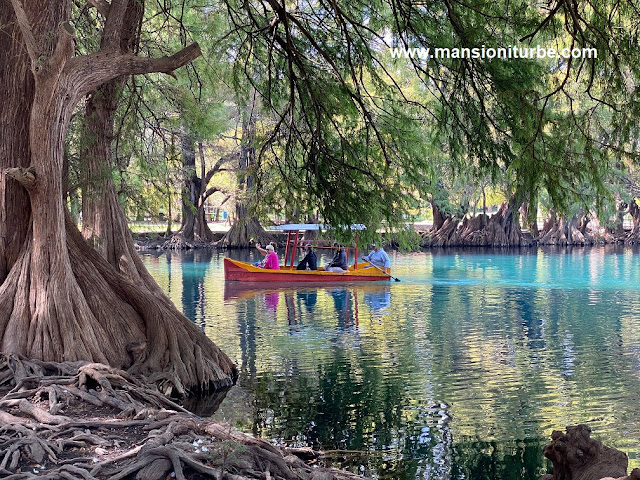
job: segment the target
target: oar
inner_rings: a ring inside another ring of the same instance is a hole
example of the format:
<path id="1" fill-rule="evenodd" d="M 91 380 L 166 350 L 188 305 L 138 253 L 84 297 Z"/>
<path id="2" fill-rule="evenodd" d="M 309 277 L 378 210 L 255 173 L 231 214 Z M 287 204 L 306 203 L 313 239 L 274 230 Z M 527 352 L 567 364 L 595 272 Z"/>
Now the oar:
<path id="1" fill-rule="evenodd" d="M 400 279 L 396 277 L 395 277 L 381 269 L 381 268 L 375 265 L 370 263 L 370 265 L 377 269 L 383 273 L 387 275 L 391 278 L 397 282 L 400 282 Z"/>

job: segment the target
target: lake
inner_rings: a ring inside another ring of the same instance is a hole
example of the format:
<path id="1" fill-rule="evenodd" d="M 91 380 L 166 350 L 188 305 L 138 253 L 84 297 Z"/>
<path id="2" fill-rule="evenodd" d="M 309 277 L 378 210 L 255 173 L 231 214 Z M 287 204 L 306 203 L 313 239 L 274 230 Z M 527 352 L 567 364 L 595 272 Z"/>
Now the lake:
<path id="1" fill-rule="evenodd" d="M 314 287 L 296 286 L 279 289 L 224 283 L 222 260 L 226 252 L 208 251 L 147 253 L 142 255 L 147 268 L 176 305 L 237 363 L 241 376 L 213 417 L 276 443 L 326 450 L 343 467 L 379 479 L 536 479 L 551 468 L 541 453 L 553 430 L 585 422 L 593 429 L 592 436 L 629 454 L 631 468 L 640 466 L 640 250 L 618 247 L 595 248 L 499 250 L 434 250 L 409 255 L 391 254 L 393 271 L 401 282 Z M 258 259 L 257 252 L 229 251 L 231 258 Z"/>

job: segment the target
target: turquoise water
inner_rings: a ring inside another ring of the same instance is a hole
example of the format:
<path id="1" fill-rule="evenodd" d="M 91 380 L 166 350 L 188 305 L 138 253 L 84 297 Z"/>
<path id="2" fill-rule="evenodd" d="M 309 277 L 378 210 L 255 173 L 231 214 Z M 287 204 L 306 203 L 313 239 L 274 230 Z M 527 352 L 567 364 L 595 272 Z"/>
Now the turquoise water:
<path id="1" fill-rule="evenodd" d="M 324 287 L 297 287 L 224 285 L 221 252 L 142 255 L 148 268 L 176 304 L 237 363 L 241 377 L 213 417 L 277 443 L 327 450 L 340 465 L 375 478 L 406 479 L 536 479 L 550 467 L 541 453 L 553 430 L 577 423 L 589 423 L 596 438 L 629 454 L 631 467 L 640 467 L 640 251 L 613 247 L 554 251 L 527 250 L 505 253 L 486 251 L 436 251 L 407 255 L 392 254 L 393 272 L 402 282 Z M 228 252 L 236 259 L 248 255 L 243 252 Z"/>

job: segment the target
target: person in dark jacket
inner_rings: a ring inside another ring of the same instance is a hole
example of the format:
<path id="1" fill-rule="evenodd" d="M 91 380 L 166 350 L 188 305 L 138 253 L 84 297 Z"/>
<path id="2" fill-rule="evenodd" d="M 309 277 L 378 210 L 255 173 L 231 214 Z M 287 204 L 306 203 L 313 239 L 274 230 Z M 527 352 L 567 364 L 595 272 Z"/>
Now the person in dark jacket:
<path id="1" fill-rule="evenodd" d="M 297 266 L 297 270 L 317 270 L 317 257 L 315 253 L 312 249 L 312 244 L 306 244 L 305 247 L 306 252 L 306 256 L 301 260 Z"/>
<path id="2" fill-rule="evenodd" d="M 329 272 L 343 273 L 347 271 L 348 269 L 346 253 L 345 249 L 336 242 L 332 245 L 336 248 L 336 252 L 331 262 L 325 266 L 325 270 Z"/>

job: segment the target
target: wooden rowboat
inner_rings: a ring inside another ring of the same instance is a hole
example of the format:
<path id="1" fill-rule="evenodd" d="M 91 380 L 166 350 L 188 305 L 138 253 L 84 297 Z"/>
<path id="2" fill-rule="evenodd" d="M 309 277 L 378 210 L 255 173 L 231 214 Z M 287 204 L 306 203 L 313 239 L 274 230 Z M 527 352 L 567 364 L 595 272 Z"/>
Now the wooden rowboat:
<path id="1" fill-rule="evenodd" d="M 295 266 L 289 265 L 283 266 L 278 270 L 259 268 L 250 263 L 224 257 L 224 275 L 226 281 L 249 282 L 278 282 L 289 283 L 293 282 L 306 283 L 342 283 L 372 281 L 388 281 L 391 276 L 365 263 L 350 266 L 348 271 L 344 273 L 328 272 L 321 268 L 316 271 L 304 270 L 297 270 Z"/>

